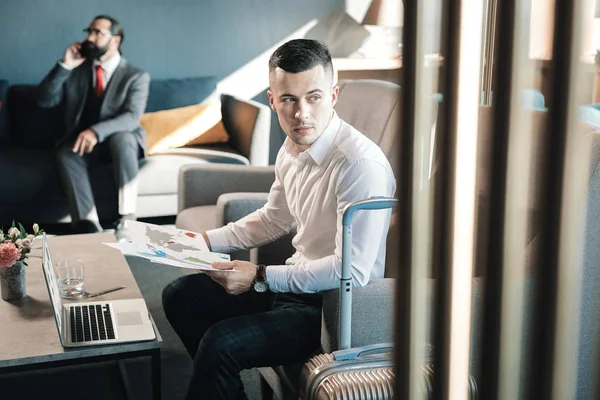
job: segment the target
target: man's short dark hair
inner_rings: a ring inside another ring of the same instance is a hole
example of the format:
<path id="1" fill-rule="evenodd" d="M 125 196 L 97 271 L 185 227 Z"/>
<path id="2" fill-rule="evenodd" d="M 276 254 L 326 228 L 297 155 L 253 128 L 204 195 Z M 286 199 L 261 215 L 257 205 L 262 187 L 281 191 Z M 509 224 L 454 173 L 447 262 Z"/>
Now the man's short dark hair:
<path id="1" fill-rule="evenodd" d="M 319 65 L 323 66 L 324 70 L 333 78 L 333 68 L 331 55 L 325 43 L 317 40 L 307 39 L 295 39 L 285 43 L 276 50 L 271 56 L 269 60 L 269 73 L 278 68 L 291 73 L 297 73 L 309 70 Z"/>
<path id="2" fill-rule="evenodd" d="M 122 26 L 120 22 L 114 18 L 110 16 L 106 15 L 99 15 L 94 18 L 94 22 L 95 21 L 99 19 L 104 19 L 108 20 L 111 24 L 110 31 L 113 36 L 118 36 L 121 38 L 119 46 L 119 51 L 121 48 L 121 46 L 124 40 L 124 31 Z"/>

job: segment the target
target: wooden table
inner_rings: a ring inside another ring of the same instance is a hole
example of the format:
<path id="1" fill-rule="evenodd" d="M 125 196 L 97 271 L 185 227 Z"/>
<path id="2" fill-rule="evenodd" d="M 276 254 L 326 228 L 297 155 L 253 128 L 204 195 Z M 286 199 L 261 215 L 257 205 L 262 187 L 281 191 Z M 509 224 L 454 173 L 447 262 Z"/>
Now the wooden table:
<path id="1" fill-rule="evenodd" d="M 0 374 L 71 365 L 117 360 L 123 378 L 126 379 L 123 366 L 120 360 L 147 356 L 151 357 L 152 390 L 154 399 L 160 399 L 161 393 L 160 335 L 154 324 L 156 339 L 152 341 L 76 348 L 65 348 L 61 345 L 55 320 L 41 265 L 41 237 L 34 242 L 34 247 L 28 260 L 27 275 L 27 298 L 10 302 L 0 300 Z M 101 244 L 116 241 L 112 233 L 93 234 L 53 237 L 48 239 L 54 264 L 61 259 L 80 259 L 84 262 L 85 291 L 94 292 L 121 285 L 126 285 L 125 289 L 89 300 L 98 301 L 143 298 L 124 256 L 117 250 Z M 128 388 L 127 380 L 124 387 Z"/>

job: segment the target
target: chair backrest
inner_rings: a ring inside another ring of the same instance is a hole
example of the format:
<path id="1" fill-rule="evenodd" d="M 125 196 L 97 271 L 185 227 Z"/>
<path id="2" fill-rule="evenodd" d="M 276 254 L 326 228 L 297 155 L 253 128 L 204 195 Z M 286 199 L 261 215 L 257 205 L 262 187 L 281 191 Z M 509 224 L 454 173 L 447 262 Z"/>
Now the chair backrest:
<path id="1" fill-rule="evenodd" d="M 340 91 L 338 101 L 335 108 L 340 118 L 364 134 L 380 147 L 389 159 L 393 169 L 396 170 L 397 139 L 400 121 L 400 86 L 390 82 L 375 80 L 340 80 L 338 84 Z"/>
<path id="2" fill-rule="evenodd" d="M 335 108 L 340 118 L 364 134 L 381 148 L 387 157 L 396 175 L 399 162 L 399 140 L 401 101 L 400 97 L 401 91 L 399 85 L 385 81 L 360 79 L 362 80 L 339 80 L 338 85 L 340 92 Z M 386 276 L 395 276 L 398 269 L 397 262 L 398 257 L 397 248 L 397 227 L 393 216 L 387 240 Z"/>

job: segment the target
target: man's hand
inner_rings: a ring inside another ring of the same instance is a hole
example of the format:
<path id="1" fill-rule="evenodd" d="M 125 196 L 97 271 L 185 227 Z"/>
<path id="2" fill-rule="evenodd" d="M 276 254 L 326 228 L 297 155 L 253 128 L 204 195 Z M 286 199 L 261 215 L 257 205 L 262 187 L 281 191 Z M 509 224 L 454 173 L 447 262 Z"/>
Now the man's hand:
<path id="1" fill-rule="evenodd" d="M 81 46 L 81 42 L 75 42 L 69 46 L 66 50 L 64 54 L 63 60 L 61 62 L 69 69 L 73 69 L 77 67 L 82 64 L 85 60 L 85 58 L 81 57 L 80 52 Z"/>
<path id="2" fill-rule="evenodd" d="M 98 142 L 98 138 L 96 133 L 90 129 L 86 129 L 79 134 L 73 148 L 73 153 L 79 153 L 80 156 L 83 156 L 84 153 L 91 153 L 93 149 Z"/>
<path id="3" fill-rule="evenodd" d="M 258 267 L 256 265 L 249 262 L 236 260 L 232 262 L 213 262 L 211 267 L 222 270 L 234 270 L 238 272 L 203 271 L 215 281 L 221 285 L 229 294 L 236 295 L 244 293 L 248 291 L 252 288 L 252 282 L 256 276 Z"/>

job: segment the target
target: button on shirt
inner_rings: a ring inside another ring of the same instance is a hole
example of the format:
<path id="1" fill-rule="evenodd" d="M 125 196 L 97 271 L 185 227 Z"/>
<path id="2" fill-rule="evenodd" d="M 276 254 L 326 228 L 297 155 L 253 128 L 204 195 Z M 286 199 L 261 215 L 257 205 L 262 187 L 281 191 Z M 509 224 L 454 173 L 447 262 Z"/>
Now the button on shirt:
<path id="1" fill-rule="evenodd" d="M 374 196 L 392 197 L 395 192 L 395 179 L 388 160 L 379 147 L 354 128 L 340 119 L 334 111 L 332 119 L 323 133 L 308 150 L 298 154 L 295 144 L 287 138 L 278 154 L 275 166 L 275 181 L 269 193 L 267 203 L 262 208 L 234 223 L 207 233 L 213 252 L 226 252 L 255 247 L 272 241 L 296 229 L 292 243 L 297 252 L 282 265 L 267 265 L 267 281 L 272 292 L 282 292 L 311 293 L 339 287 L 341 272 L 342 228 L 343 210 L 349 203 Z M 352 277 L 354 286 L 364 286 L 372 279 L 382 278 L 384 274 L 386 235 L 389 227 L 391 210 L 358 211 L 353 218 L 352 257 Z"/>

